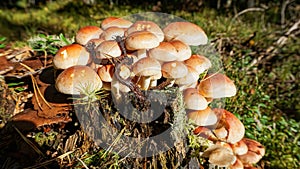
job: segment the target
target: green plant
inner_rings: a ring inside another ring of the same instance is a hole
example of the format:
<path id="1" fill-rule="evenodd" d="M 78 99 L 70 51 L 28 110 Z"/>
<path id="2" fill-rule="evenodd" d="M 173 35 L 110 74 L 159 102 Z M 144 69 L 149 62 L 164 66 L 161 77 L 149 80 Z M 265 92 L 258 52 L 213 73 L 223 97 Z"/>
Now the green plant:
<path id="1" fill-rule="evenodd" d="M 33 48 L 33 50 L 40 52 L 44 52 L 44 53 L 46 57 L 48 53 L 52 54 L 56 54 L 56 53 L 60 47 L 71 44 L 72 42 L 72 40 L 65 38 L 63 34 L 61 33 L 58 35 L 60 36 L 52 35 L 38 34 L 37 36 L 33 37 L 28 40 L 29 45 Z"/>
<path id="2" fill-rule="evenodd" d="M 0 49 L 3 48 L 7 47 L 6 46 L 5 41 L 6 41 L 6 37 L 1 37 L 0 35 Z"/>

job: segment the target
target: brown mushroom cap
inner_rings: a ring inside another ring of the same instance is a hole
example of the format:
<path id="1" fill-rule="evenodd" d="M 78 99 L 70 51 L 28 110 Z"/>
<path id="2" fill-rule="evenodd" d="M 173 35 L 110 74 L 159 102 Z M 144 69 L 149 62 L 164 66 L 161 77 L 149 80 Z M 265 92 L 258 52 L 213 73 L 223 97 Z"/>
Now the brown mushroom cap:
<path id="1" fill-rule="evenodd" d="M 196 84 L 199 78 L 199 75 L 195 69 L 191 68 L 193 67 L 187 66 L 188 72 L 184 77 L 176 79 L 175 82 L 175 84 L 179 85 L 179 86 L 191 84 L 195 84 L 195 88 L 197 84 Z"/>
<path id="2" fill-rule="evenodd" d="M 265 149 L 263 145 L 256 141 L 251 139 L 245 138 L 243 138 L 244 143 L 247 145 L 248 149 L 247 153 L 242 155 L 238 155 L 238 158 L 243 162 L 241 163 L 248 164 L 254 164 L 260 161 L 262 157 L 263 157 L 265 153 Z"/>
<path id="3" fill-rule="evenodd" d="M 248 149 L 247 145 L 246 144 L 243 140 L 243 139 L 238 142 L 234 144 L 230 144 L 233 150 L 234 154 L 238 155 L 242 155 L 247 153 Z"/>
<path id="4" fill-rule="evenodd" d="M 198 72 L 198 74 L 204 73 L 203 72 L 211 67 L 211 63 L 209 59 L 204 56 L 195 54 L 192 55 L 186 60 L 184 62 L 186 65 L 191 67 Z"/>
<path id="5" fill-rule="evenodd" d="M 78 66 L 73 66 L 66 69 L 61 73 L 58 76 L 56 80 L 56 84 L 55 85 L 57 90 L 62 93 L 67 94 L 77 95 L 82 94 L 83 90 L 87 93 L 91 93 L 98 90 L 102 87 L 102 82 L 100 78 L 95 71 L 91 68 L 87 66 L 86 66 L 76 65 Z"/>
<path id="6" fill-rule="evenodd" d="M 122 18 L 114 17 L 109 17 L 105 19 L 101 22 L 101 28 L 104 30 L 110 27 L 128 28 L 129 27 L 132 25 L 132 22 Z"/>
<path id="7" fill-rule="evenodd" d="M 96 48 L 97 56 L 95 56 L 99 59 L 105 59 L 113 57 L 117 57 L 121 56 L 122 52 L 118 44 L 115 40 L 106 40 L 108 41 L 104 41 Z"/>
<path id="8" fill-rule="evenodd" d="M 233 82 L 233 81 L 229 79 L 226 75 L 219 73 L 215 73 L 217 74 L 209 74 L 205 79 L 201 81 L 197 87 L 197 88 L 201 94 L 205 97 L 217 98 L 228 97 L 234 96 L 236 93 L 237 92 L 236 87 Z"/>
<path id="9" fill-rule="evenodd" d="M 100 34 L 100 38 L 104 39 L 105 40 L 115 40 L 117 36 L 123 37 L 125 33 L 126 28 L 125 30 L 125 28 L 114 27 L 110 27 L 106 29 L 105 29 L 101 35 Z"/>
<path id="10" fill-rule="evenodd" d="M 237 143 L 238 142 L 243 138 L 245 133 L 245 129 L 243 123 L 235 116 L 230 112 L 224 109 L 218 108 L 214 108 L 213 110 L 218 117 L 219 121 L 219 126 L 221 123 L 221 127 L 223 126 L 227 129 L 228 133 L 228 135 L 226 139 L 226 142 L 233 144 Z"/>
<path id="11" fill-rule="evenodd" d="M 95 26 L 85 26 L 78 30 L 78 32 L 76 34 L 75 41 L 80 44 L 82 45 L 86 45 L 89 40 L 99 38 L 100 34 L 104 31 L 99 27 Z"/>
<path id="12" fill-rule="evenodd" d="M 189 45 L 196 46 L 200 45 L 207 44 L 208 40 L 208 39 L 204 31 L 198 25 L 188 22 L 174 22 L 172 23 L 171 23 L 164 28 L 163 31 L 164 32 L 166 41 L 177 40 L 179 40 Z"/>
<path id="13" fill-rule="evenodd" d="M 104 41 L 104 40 L 105 39 L 95 38 L 97 39 L 92 39 L 87 42 L 90 43 L 94 43 L 95 46 L 94 51 L 97 47 L 98 46 Z"/>
<path id="14" fill-rule="evenodd" d="M 141 78 L 139 82 L 138 82 L 143 90 L 147 90 L 149 87 L 153 76 L 161 76 L 161 67 L 160 63 L 156 60 L 152 58 L 148 57 L 145 57 L 140 59 L 136 62 L 135 62 L 132 68 L 133 73 L 137 76 L 141 76 Z"/>
<path id="15" fill-rule="evenodd" d="M 178 40 L 175 40 L 168 42 L 173 45 L 175 48 L 177 52 L 177 61 L 183 61 L 189 59 L 191 57 L 192 53 L 190 46 L 189 46 L 183 42 Z"/>
<path id="16" fill-rule="evenodd" d="M 214 129 L 213 132 L 216 136 L 217 138 L 221 140 L 225 140 L 228 134 L 228 133 L 227 129 L 223 126 L 222 127 Z"/>
<path id="17" fill-rule="evenodd" d="M 137 31 L 147 31 L 152 33 L 158 38 L 159 42 L 162 42 L 164 39 L 164 34 L 160 27 L 155 23 L 151 21 L 137 21 L 134 23 L 128 28 L 127 33 L 128 34 L 130 34 Z"/>
<path id="18" fill-rule="evenodd" d="M 125 44 L 127 49 L 130 50 L 148 49 L 156 47 L 159 45 L 159 41 L 157 37 L 152 33 L 147 31 L 137 31 L 139 32 L 134 32 L 130 34 L 126 37 Z"/>
<path id="19" fill-rule="evenodd" d="M 114 66 L 109 64 L 108 65 L 104 65 L 100 67 L 99 67 L 97 72 L 100 78 L 103 82 L 111 82 L 112 80 L 112 79 L 114 72 Z"/>
<path id="20" fill-rule="evenodd" d="M 188 69 L 182 62 L 176 61 L 170 61 L 172 62 L 167 62 L 162 65 L 162 73 L 163 77 L 168 78 L 174 79 L 181 78 L 187 75 L 188 71 Z"/>
<path id="21" fill-rule="evenodd" d="M 201 110 L 197 110 L 188 112 L 187 117 L 188 115 L 188 118 L 195 122 L 196 125 L 201 126 L 207 126 L 216 124 L 217 120 L 218 120 L 216 114 L 212 111 L 210 107 L 205 108 L 207 109 Z"/>
<path id="22" fill-rule="evenodd" d="M 204 157 L 208 157 L 211 164 L 217 165 L 220 167 L 227 167 L 233 163 L 235 162 L 236 158 L 233 153 L 229 149 L 224 147 L 220 145 L 213 145 L 206 149 L 202 155 Z"/>
<path id="23" fill-rule="evenodd" d="M 201 95 L 200 94 L 197 89 L 193 88 L 188 88 L 183 91 L 183 94 L 185 106 L 186 109 L 197 110 L 203 110 L 207 108 L 208 104 L 205 98 Z"/>
<path id="24" fill-rule="evenodd" d="M 237 158 L 234 164 L 230 165 L 229 168 L 232 169 L 244 169 L 244 166 L 242 162 Z"/>
<path id="25" fill-rule="evenodd" d="M 134 63 L 132 70 L 135 75 L 138 76 L 151 76 L 156 75 L 161 73 L 161 67 L 160 63 L 156 60 L 152 58 L 148 57 L 144 57 L 146 58 L 141 58 L 141 59 Z"/>
<path id="26" fill-rule="evenodd" d="M 159 61 L 164 62 L 174 61 L 178 59 L 177 54 L 176 48 L 170 43 L 168 42 L 160 42 L 159 46 L 156 47 L 149 50 L 149 56 L 153 58 L 154 58 Z"/>
<path id="27" fill-rule="evenodd" d="M 65 69 L 72 66 L 77 65 L 85 65 L 89 63 L 90 58 L 89 54 L 84 47 L 78 44 L 72 44 L 63 47 L 59 49 L 53 59 L 53 64 L 56 69 Z"/>

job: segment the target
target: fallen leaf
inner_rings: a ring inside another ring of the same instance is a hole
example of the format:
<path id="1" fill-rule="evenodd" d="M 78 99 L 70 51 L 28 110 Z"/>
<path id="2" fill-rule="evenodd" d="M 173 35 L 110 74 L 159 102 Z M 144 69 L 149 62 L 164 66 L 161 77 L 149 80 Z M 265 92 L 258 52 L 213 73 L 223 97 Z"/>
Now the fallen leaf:
<path id="1" fill-rule="evenodd" d="M 61 123 L 67 123 L 73 120 L 68 116 L 64 116 L 48 118 L 44 118 L 39 116 L 37 110 L 27 109 L 25 111 L 14 116 L 12 119 L 13 124 L 18 128 L 25 131 L 28 130 L 29 130 L 46 125 L 56 124 Z"/>

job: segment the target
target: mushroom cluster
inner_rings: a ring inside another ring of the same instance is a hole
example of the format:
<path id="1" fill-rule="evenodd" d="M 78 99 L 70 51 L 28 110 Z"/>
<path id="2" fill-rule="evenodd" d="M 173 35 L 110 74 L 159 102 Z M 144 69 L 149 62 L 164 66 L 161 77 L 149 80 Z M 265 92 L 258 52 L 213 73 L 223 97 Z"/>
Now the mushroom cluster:
<path id="1" fill-rule="evenodd" d="M 222 73 L 207 73 L 212 64 L 208 58 L 202 55 L 192 53 L 191 46 L 197 46 L 207 44 L 208 39 L 202 28 L 195 24 L 188 22 L 172 22 L 163 28 L 151 21 L 138 21 L 132 22 L 125 19 L 114 17 L 110 17 L 103 20 L 100 27 L 96 26 L 86 26 L 81 28 L 76 34 L 75 43 L 63 47 L 58 51 L 53 60 L 54 68 L 63 71 L 57 76 L 56 83 L 56 87 L 58 91 L 65 94 L 78 95 L 85 93 L 92 93 L 100 89 L 111 90 L 112 96 L 118 100 L 122 99 L 122 93 L 131 92 L 137 92 L 136 87 L 140 90 L 146 90 L 159 89 L 173 86 L 178 87 L 183 94 L 187 116 L 196 126 L 194 134 L 207 137 L 215 143 L 214 147 L 209 147 L 202 157 L 209 157 L 209 162 L 222 166 L 229 166 L 232 168 L 244 168 L 240 166 L 250 166 L 259 161 L 264 154 L 264 148 L 258 143 L 252 140 L 244 138 L 245 129 L 241 121 L 231 113 L 223 109 L 211 108 L 210 103 L 215 99 L 234 96 L 237 90 L 232 80 Z M 228 160 L 222 160 L 221 156 L 226 156 L 229 154 L 233 157 Z M 207 75 L 200 79 L 203 73 Z"/>

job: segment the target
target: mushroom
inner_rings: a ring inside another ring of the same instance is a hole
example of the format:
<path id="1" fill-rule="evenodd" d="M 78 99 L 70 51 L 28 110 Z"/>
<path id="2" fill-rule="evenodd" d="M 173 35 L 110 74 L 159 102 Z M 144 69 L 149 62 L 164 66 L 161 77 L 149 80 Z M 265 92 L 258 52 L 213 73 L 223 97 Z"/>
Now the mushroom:
<path id="1" fill-rule="evenodd" d="M 172 61 L 170 62 L 165 62 L 162 66 L 162 73 L 163 77 L 168 79 L 170 82 L 170 86 L 174 85 L 175 79 L 182 78 L 188 74 L 188 70 L 187 66 L 183 64 L 183 62 L 176 61 Z"/>
<path id="2" fill-rule="evenodd" d="M 177 53 L 176 49 L 171 43 L 167 42 L 160 42 L 159 46 L 156 47 L 149 50 L 149 56 L 156 59 L 157 60 L 161 62 L 165 62 L 174 61 L 178 59 L 177 57 Z"/>
<path id="3" fill-rule="evenodd" d="M 141 89 L 146 90 L 148 89 L 151 81 L 151 77 L 154 76 L 160 75 L 161 73 L 161 67 L 160 63 L 156 60 L 152 58 L 148 57 L 144 57 L 146 58 L 143 58 L 134 63 L 133 67 L 132 68 L 133 73 L 137 76 L 141 76 L 140 82 L 137 82 L 141 84 Z"/>
<path id="4" fill-rule="evenodd" d="M 105 19 L 101 22 L 101 27 L 104 31 L 105 30 L 110 27 L 128 28 L 129 27 L 132 25 L 132 22 L 122 18 L 114 17 L 109 17 Z"/>
<path id="5" fill-rule="evenodd" d="M 188 22 L 173 22 L 169 24 L 163 29 L 166 41 L 179 40 L 189 45 L 195 46 L 207 44 L 208 40 L 208 39 L 205 33 L 202 29 L 202 28 L 195 24 Z"/>
<path id="6" fill-rule="evenodd" d="M 119 81 L 116 77 L 117 76 L 113 76 L 113 78 L 111 84 L 111 91 L 112 95 L 116 102 L 114 102 L 118 104 L 118 102 L 119 104 L 122 98 L 120 97 L 122 96 L 121 92 L 124 93 L 128 93 L 130 90 L 130 88 L 129 88 L 125 85 L 120 82 Z"/>
<path id="7" fill-rule="evenodd" d="M 217 139 L 209 128 L 203 126 L 200 126 L 196 127 L 193 131 L 194 134 L 201 137 L 206 138 L 209 140 L 213 141 L 217 141 Z"/>
<path id="8" fill-rule="evenodd" d="M 77 95 L 82 94 L 89 94 L 93 93 L 98 90 L 102 87 L 102 82 L 100 78 L 96 72 L 91 68 L 87 66 L 77 65 L 78 66 L 73 66 L 66 69 L 58 75 L 57 79 L 56 80 L 55 86 L 58 91 L 65 94 Z"/>
<path id="9" fill-rule="evenodd" d="M 152 33 L 147 31 L 137 31 L 139 32 L 134 32 L 130 34 L 126 37 L 125 44 L 126 48 L 129 50 L 150 49 L 151 48 L 157 47 L 159 45 L 159 41 L 157 37 Z"/>
<path id="10" fill-rule="evenodd" d="M 217 125 L 217 128 L 225 127 L 226 131 L 227 129 L 228 134 L 225 140 L 228 143 L 234 144 L 238 142 L 243 138 L 245 133 L 245 129 L 243 123 L 235 116 L 230 112 L 224 109 L 218 108 L 214 108 L 213 110 L 218 117 L 219 121 Z"/>
<path id="11" fill-rule="evenodd" d="M 187 65 L 188 72 L 185 76 L 181 78 L 177 78 L 175 81 L 175 85 L 176 83 L 180 88 L 180 90 L 186 88 L 191 87 L 189 86 L 193 86 L 193 88 L 196 88 L 198 82 L 199 76 L 198 72 L 193 69 L 192 67 L 188 66 Z"/>
<path id="12" fill-rule="evenodd" d="M 213 132 L 217 138 L 221 140 L 225 140 L 228 134 L 228 133 L 227 129 L 223 126 L 219 128 L 213 130 Z"/>
<path id="13" fill-rule="evenodd" d="M 177 61 L 183 61 L 189 59 L 191 57 L 192 53 L 190 46 L 189 46 L 183 42 L 178 40 L 175 40 L 168 42 L 173 45 L 175 48 L 177 52 Z"/>
<path id="14" fill-rule="evenodd" d="M 220 167 L 227 167 L 235 162 L 236 158 L 232 151 L 231 151 L 227 148 L 224 147 L 220 145 L 213 145 L 206 149 L 202 155 L 202 157 L 210 158 L 209 159 L 209 163 L 216 165 Z"/>
<path id="15" fill-rule="evenodd" d="M 75 39 L 76 42 L 82 45 L 86 45 L 89 40 L 99 38 L 100 34 L 104 31 L 99 27 L 95 26 L 86 26 L 81 28 L 80 28 L 76 34 Z"/>
<path id="16" fill-rule="evenodd" d="M 231 169 L 244 169 L 244 166 L 242 162 L 237 158 L 235 162 L 233 163 L 235 164 L 231 164 L 229 167 Z"/>
<path id="17" fill-rule="evenodd" d="M 193 88 L 188 88 L 183 91 L 183 94 L 185 106 L 186 109 L 197 110 L 203 110 L 207 108 L 208 104 L 205 98 L 201 95 L 200 94 L 197 89 Z"/>
<path id="18" fill-rule="evenodd" d="M 125 33 L 126 28 L 125 30 L 125 28 L 114 27 L 110 27 L 105 30 L 103 32 L 100 36 L 100 38 L 104 39 L 105 40 L 115 40 L 117 36 L 123 37 Z"/>
<path id="19" fill-rule="evenodd" d="M 104 65 L 98 68 L 97 72 L 100 78 L 103 82 L 111 82 L 112 80 L 112 79 L 114 72 L 114 66 L 110 64 L 106 65 Z"/>
<path id="20" fill-rule="evenodd" d="M 247 145 L 244 141 L 244 139 L 240 140 L 239 142 L 232 144 L 230 144 L 233 150 L 234 154 L 238 155 L 242 155 L 247 153 L 248 149 Z"/>
<path id="21" fill-rule="evenodd" d="M 114 57 L 118 57 L 121 56 L 122 52 L 118 44 L 115 40 L 106 40 L 108 41 L 103 41 L 96 49 L 97 54 L 96 55 L 97 58 L 100 59 L 106 59 Z"/>
<path id="22" fill-rule="evenodd" d="M 214 113 L 210 107 L 205 108 L 207 109 L 201 110 L 195 110 L 189 111 L 187 115 L 189 117 L 187 118 L 191 120 L 198 126 L 207 126 L 216 124 L 217 120 L 218 120 L 216 114 Z"/>
<path id="23" fill-rule="evenodd" d="M 209 74 L 204 80 L 200 81 L 199 86 L 198 84 L 197 88 L 201 94 L 205 97 L 217 98 L 230 97 L 235 95 L 237 91 L 235 86 L 232 80 L 230 80 L 226 75 L 219 73 L 215 73 L 217 74 Z"/>
<path id="24" fill-rule="evenodd" d="M 89 40 L 87 44 L 92 43 L 94 43 L 95 47 L 94 50 L 96 50 L 96 49 L 104 40 L 105 39 L 96 38 L 94 39 Z"/>
<path id="25" fill-rule="evenodd" d="M 164 34 L 160 27 L 155 23 L 151 21 L 137 21 L 134 23 L 128 28 L 127 33 L 128 35 L 134 32 L 141 31 L 148 31 L 152 33 L 158 38 L 159 42 L 162 42 L 164 39 Z"/>
<path id="26" fill-rule="evenodd" d="M 192 55 L 188 58 L 188 59 L 184 61 L 185 65 L 186 65 L 194 69 L 199 75 L 211 67 L 211 63 L 209 59 L 204 56 L 195 54 L 194 54 Z"/>
<path id="27" fill-rule="evenodd" d="M 72 44 L 63 47 L 59 49 L 53 59 L 53 62 L 54 68 L 59 69 L 65 69 L 72 66 L 79 65 L 86 65 L 88 64 L 90 60 L 90 56 L 89 54 L 84 47 L 78 44 Z"/>
<path id="28" fill-rule="evenodd" d="M 249 164 L 251 165 L 256 163 L 259 162 L 264 155 L 265 153 L 265 149 L 263 145 L 256 141 L 248 138 L 243 138 L 244 143 L 247 145 L 248 149 L 247 153 L 243 154 L 244 155 L 239 155 L 237 156 L 241 161 L 244 164 Z"/>

